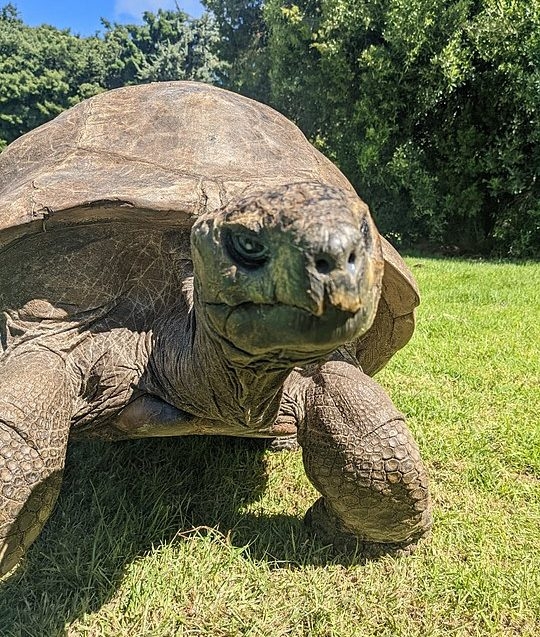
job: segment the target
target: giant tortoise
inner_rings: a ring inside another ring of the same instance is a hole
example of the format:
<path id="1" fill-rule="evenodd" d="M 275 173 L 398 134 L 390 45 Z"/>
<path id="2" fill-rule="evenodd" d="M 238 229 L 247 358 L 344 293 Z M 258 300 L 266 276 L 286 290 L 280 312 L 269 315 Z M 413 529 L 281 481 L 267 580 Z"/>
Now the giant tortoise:
<path id="1" fill-rule="evenodd" d="M 426 474 L 417 447 L 402 418 L 382 389 L 370 377 L 411 337 L 418 294 L 412 276 L 395 250 L 378 234 L 365 205 L 339 170 L 312 146 L 292 123 L 269 107 L 221 89 L 193 82 L 166 82 L 119 89 L 90 98 L 12 143 L 0 156 L 0 573 L 9 572 L 38 534 L 53 508 L 60 486 L 68 439 L 92 436 L 111 440 L 201 434 L 298 439 L 307 475 L 321 495 L 305 516 L 310 528 L 326 542 L 356 547 L 367 554 L 408 553 L 430 529 L 430 508 Z"/>

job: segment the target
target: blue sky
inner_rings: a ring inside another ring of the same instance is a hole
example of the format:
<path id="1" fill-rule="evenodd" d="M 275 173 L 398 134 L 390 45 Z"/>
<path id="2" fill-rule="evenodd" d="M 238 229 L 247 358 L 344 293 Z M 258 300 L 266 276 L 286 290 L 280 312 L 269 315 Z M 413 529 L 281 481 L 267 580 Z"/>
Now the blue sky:
<path id="1" fill-rule="evenodd" d="M 70 28 L 72 32 L 85 36 L 93 34 L 101 28 L 100 17 L 105 18 L 112 22 L 130 23 L 138 23 L 144 11 L 156 11 L 160 8 L 167 9 L 175 9 L 176 5 L 191 15 L 197 17 L 202 13 L 202 6 L 198 0 L 10 0 L 12 4 L 16 6 L 24 22 L 32 27 L 45 23 L 61 28 Z M 7 4 L 9 0 L 0 0 L 0 6 Z"/>

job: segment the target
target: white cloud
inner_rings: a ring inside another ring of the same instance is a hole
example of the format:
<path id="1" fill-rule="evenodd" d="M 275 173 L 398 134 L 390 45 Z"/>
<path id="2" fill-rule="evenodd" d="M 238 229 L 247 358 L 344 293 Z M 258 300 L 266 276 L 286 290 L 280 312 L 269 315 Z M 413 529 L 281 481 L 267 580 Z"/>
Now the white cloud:
<path id="1" fill-rule="evenodd" d="M 116 16 L 129 16 L 135 18 L 140 18 L 145 11 L 155 12 L 159 9 L 175 9 L 177 3 L 173 0 L 115 0 L 115 12 Z M 182 2 L 178 2 L 178 6 L 182 6 Z"/>

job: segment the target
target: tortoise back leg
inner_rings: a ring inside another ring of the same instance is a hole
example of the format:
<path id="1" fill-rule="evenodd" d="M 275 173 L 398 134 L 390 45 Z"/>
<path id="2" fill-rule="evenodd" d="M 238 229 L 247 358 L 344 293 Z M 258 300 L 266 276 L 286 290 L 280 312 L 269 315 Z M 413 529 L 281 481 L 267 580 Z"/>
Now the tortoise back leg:
<path id="1" fill-rule="evenodd" d="M 323 539 L 345 548 L 356 546 L 367 556 L 385 553 L 403 554 L 413 549 L 419 539 L 428 532 L 431 525 L 430 503 L 427 485 L 427 476 L 416 444 L 406 426 L 403 418 L 379 386 L 357 368 L 345 362 L 332 361 L 325 364 L 312 378 L 307 388 L 305 415 L 299 427 L 298 439 L 303 451 L 305 470 L 310 480 L 323 496 L 309 510 L 306 520 Z"/>
<path id="2" fill-rule="evenodd" d="M 36 539 L 52 510 L 59 491 L 64 463 L 75 387 L 68 376 L 65 363 L 60 356 L 46 349 L 20 353 L 14 352 L 0 361 L 0 576 L 5 574 L 13 568 L 24 554 L 29 545 Z"/>

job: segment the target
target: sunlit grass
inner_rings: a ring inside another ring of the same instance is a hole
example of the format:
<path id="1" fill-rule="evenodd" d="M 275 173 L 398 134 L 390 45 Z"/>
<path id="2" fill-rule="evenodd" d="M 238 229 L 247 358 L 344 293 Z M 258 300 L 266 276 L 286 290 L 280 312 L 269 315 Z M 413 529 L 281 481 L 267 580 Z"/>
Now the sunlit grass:
<path id="1" fill-rule="evenodd" d="M 363 563 L 335 554 L 312 539 L 302 526 L 302 515 L 317 495 L 305 478 L 299 453 L 270 454 L 257 442 L 199 438 L 135 441 L 113 445 L 82 443 L 71 448 L 63 490 L 54 514 L 24 565 L 0 591 L 0 636 L 53 637 L 60 635 L 95 637 L 245 636 L 384 637 L 507 635 L 536 636 L 540 633 L 540 266 L 410 258 L 409 263 L 424 293 L 415 338 L 377 378 L 408 418 L 430 469 L 435 519 L 433 535 L 412 557 Z"/>

